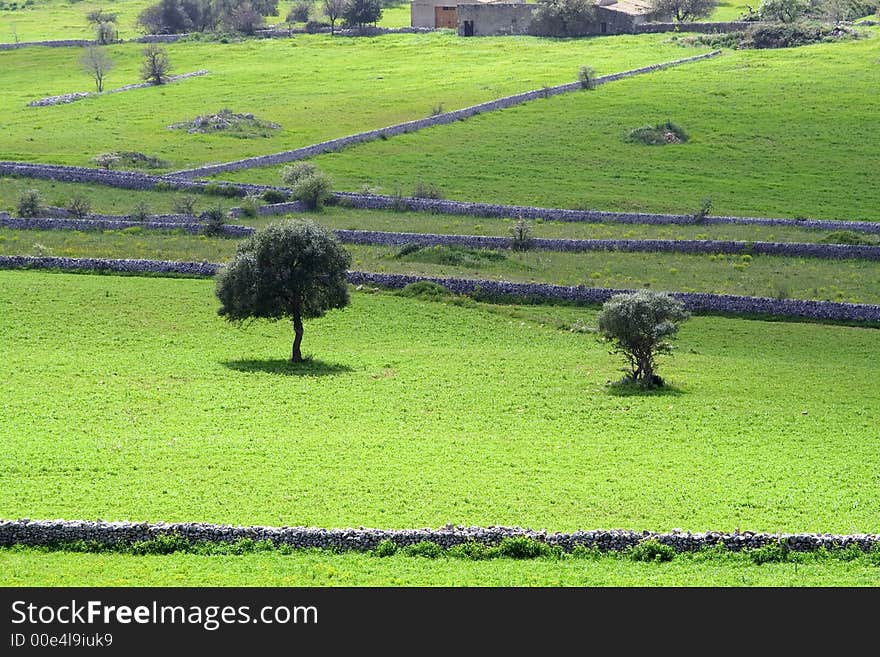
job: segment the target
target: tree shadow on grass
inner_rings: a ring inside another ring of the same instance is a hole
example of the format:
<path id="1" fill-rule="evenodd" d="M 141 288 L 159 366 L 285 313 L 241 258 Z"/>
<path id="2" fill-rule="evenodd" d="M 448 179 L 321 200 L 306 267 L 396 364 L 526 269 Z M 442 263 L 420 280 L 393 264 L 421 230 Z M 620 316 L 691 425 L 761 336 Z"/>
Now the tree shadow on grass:
<path id="1" fill-rule="evenodd" d="M 624 379 L 609 383 L 605 387 L 607 394 L 618 397 L 653 397 L 680 396 L 687 393 L 676 386 L 666 383 L 658 387 L 645 388 Z"/>
<path id="2" fill-rule="evenodd" d="M 244 359 L 221 362 L 225 367 L 237 371 L 247 373 L 255 373 L 259 372 L 287 376 L 330 376 L 352 372 L 353 368 L 343 364 L 325 362 L 317 359 L 307 358 L 302 363 L 292 363 L 287 359 Z"/>

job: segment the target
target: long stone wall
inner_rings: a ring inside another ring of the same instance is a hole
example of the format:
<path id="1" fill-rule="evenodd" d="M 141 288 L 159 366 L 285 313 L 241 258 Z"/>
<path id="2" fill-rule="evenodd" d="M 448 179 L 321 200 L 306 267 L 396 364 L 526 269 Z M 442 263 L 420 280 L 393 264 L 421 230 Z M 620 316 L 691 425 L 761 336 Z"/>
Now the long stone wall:
<path id="1" fill-rule="evenodd" d="M 578 210 L 389 196 L 383 195 L 337 192 L 333 195 L 337 202 L 356 209 L 375 210 L 401 210 L 487 218 L 540 219 L 554 221 L 600 223 L 657 224 L 695 224 L 693 215 L 612 212 L 595 210 Z M 70 166 L 0 161 L 0 175 L 52 180 L 60 182 L 99 184 L 127 189 L 148 190 L 162 188 L 202 193 L 211 185 L 236 188 L 241 196 L 250 193 L 259 194 L 272 189 L 289 195 L 290 190 L 285 187 L 244 183 L 193 181 L 177 177 L 157 176 L 143 173 Z M 784 226 L 821 230 L 848 230 L 880 234 L 880 221 L 865 221 L 708 216 L 699 223 L 706 224 L 744 224 Z M 265 205 L 258 208 L 261 215 L 281 214 L 303 211 L 295 202 Z"/>
<path id="2" fill-rule="evenodd" d="M 680 32 L 699 33 L 707 34 L 736 32 L 742 31 L 756 24 L 755 22 L 735 21 L 728 22 L 696 22 L 674 23 L 645 23 L 634 26 L 634 33 L 638 34 L 651 33 Z"/>
<path id="3" fill-rule="evenodd" d="M 204 177 L 224 172 L 275 165 L 310 158 L 323 153 L 339 151 L 355 144 L 364 143 L 454 122 L 479 114 L 510 107 L 537 99 L 568 93 L 582 89 L 580 81 L 521 93 L 438 115 L 339 138 L 280 153 L 253 157 L 225 163 L 210 165 L 175 172 L 170 176 L 186 178 Z M 721 51 L 711 52 L 614 74 L 598 77 L 595 83 L 600 84 L 701 60 L 721 55 Z"/>
<path id="4" fill-rule="evenodd" d="M 770 545 L 781 545 L 792 551 L 802 551 L 845 549 L 854 546 L 866 552 L 880 546 L 880 534 L 850 534 L 846 535 L 803 533 L 719 532 L 711 531 L 694 533 L 674 530 L 667 533 L 625 530 L 594 530 L 552 533 L 517 527 L 446 526 L 441 528 L 405 529 L 370 529 L 366 528 L 328 529 L 309 527 L 238 526 L 201 523 L 167 523 L 43 520 L 0 520 L 0 546 L 57 546 L 76 541 L 93 541 L 106 546 L 123 546 L 174 534 L 193 544 L 203 542 L 234 542 L 246 539 L 305 549 L 317 548 L 348 551 L 369 551 L 387 539 L 400 547 L 429 541 L 446 548 L 471 542 L 497 546 L 505 538 L 526 537 L 569 552 L 579 546 L 607 551 L 627 550 L 646 540 L 655 540 L 680 552 L 688 552 L 721 545 L 733 551 L 759 548 Z"/>
<path id="5" fill-rule="evenodd" d="M 100 92 L 76 92 L 43 98 L 32 101 L 27 104 L 30 107 L 40 107 L 71 103 L 89 97 L 95 97 L 138 89 L 154 87 L 157 86 L 151 82 L 146 82 L 126 85 L 121 87 Z M 195 77 L 207 75 L 210 71 L 204 70 L 197 71 L 168 77 L 165 84 L 176 82 Z"/>
<path id="6" fill-rule="evenodd" d="M 424 276 L 350 271 L 347 276 L 349 283 L 356 285 L 369 285 L 391 288 L 401 288 L 411 283 L 422 281 L 436 282 L 455 293 L 490 298 L 517 298 L 529 300 L 559 300 L 588 304 L 602 303 L 615 294 L 630 292 L 633 290 L 568 286 L 539 283 L 519 283 L 478 279 L 446 278 Z M 690 311 L 754 316 L 759 315 L 851 322 L 880 323 L 880 305 L 725 295 L 721 294 L 674 292 L 670 295 L 681 300 Z M 0 256 L 0 269 L 52 269 L 66 271 L 89 271 L 154 274 L 172 274 L 211 277 L 221 268 L 220 264 L 204 262 L 157 261 L 129 259 L 71 258 L 43 256 Z"/>
<path id="7" fill-rule="evenodd" d="M 753 242 L 718 240 L 642 240 L 628 239 L 592 240 L 532 238 L 527 246 L 531 249 L 564 252 L 580 252 L 603 251 L 698 254 L 739 254 L 832 259 L 851 259 L 880 260 L 880 246 L 783 242 Z M 0 226 L 26 230 L 122 230 L 134 227 L 162 231 L 182 230 L 192 234 L 202 233 L 203 227 L 195 218 L 152 217 L 145 221 L 138 221 L 125 217 L 94 217 L 87 219 L 61 218 L 14 218 L 0 215 Z M 342 243 L 394 246 L 413 244 L 424 246 L 444 245 L 483 249 L 511 249 L 514 245 L 512 238 L 492 236 L 394 232 L 338 229 L 333 231 Z M 232 237 L 247 236 L 255 231 L 252 227 L 226 224 L 218 229 L 218 233 Z"/>

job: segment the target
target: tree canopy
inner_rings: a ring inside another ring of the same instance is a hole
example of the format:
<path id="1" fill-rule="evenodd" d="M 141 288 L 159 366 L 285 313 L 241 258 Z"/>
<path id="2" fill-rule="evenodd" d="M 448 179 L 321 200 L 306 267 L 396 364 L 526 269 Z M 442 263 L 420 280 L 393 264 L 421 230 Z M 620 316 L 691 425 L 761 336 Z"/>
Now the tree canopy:
<path id="1" fill-rule="evenodd" d="M 350 256 L 330 231 L 311 221 L 299 220 L 271 224 L 240 244 L 232 261 L 221 270 L 216 280 L 216 294 L 222 304 L 217 313 L 234 322 L 262 318 L 274 321 L 289 317 L 293 322 L 295 335 L 291 357 L 292 362 L 302 362 L 301 346 L 303 331 L 303 319 L 320 317 L 333 308 L 344 308 L 349 302 L 346 273 L 351 261 Z"/>

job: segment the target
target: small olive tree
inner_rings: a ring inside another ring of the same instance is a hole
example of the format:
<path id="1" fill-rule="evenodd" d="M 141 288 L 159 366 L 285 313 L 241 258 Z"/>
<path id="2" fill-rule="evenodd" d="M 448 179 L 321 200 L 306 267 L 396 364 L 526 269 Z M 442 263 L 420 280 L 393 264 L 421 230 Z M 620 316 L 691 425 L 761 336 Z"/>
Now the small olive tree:
<path id="1" fill-rule="evenodd" d="M 664 382 L 655 373 L 657 355 L 671 353 L 672 348 L 668 340 L 677 333 L 680 323 L 686 320 L 689 316 L 682 303 L 668 294 L 649 290 L 641 290 L 634 293 L 613 295 L 603 306 L 598 318 L 599 332 L 613 344 L 613 353 L 623 354 L 628 364 L 625 379 L 645 388 L 660 386 Z"/>
<path id="2" fill-rule="evenodd" d="M 102 92 L 106 75 L 112 70 L 114 63 L 108 54 L 105 48 L 88 47 L 81 57 L 80 62 L 82 69 L 94 79 L 97 92 Z"/>
<path id="3" fill-rule="evenodd" d="M 156 85 L 160 85 L 164 83 L 168 80 L 171 69 L 171 64 L 166 51 L 162 48 L 155 44 L 150 44 L 142 50 L 143 58 L 141 73 L 142 79 Z"/>
<path id="4" fill-rule="evenodd" d="M 351 261 L 350 256 L 330 231 L 313 222 L 300 220 L 271 224 L 240 244 L 232 261 L 221 270 L 216 280 L 216 294 L 222 304 L 217 313 L 234 323 L 256 318 L 263 318 L 275 321 L 285 318 L 292 319 L 294 329 L 291 363 L 302 362 L 301 346 L 303 334 L 303 319 L 320 317 L 333 308 L 344 308 L 349 302 L 346 273 Z"/>
<path id="5" fill-rule="evenodd" d="M 718 4 L 719 0 L 654 0 L 652 7 L 652 18 L 656 19 L 665 17 L 671 15 L 676 22 L 686 22 L 709 16 Z"/>

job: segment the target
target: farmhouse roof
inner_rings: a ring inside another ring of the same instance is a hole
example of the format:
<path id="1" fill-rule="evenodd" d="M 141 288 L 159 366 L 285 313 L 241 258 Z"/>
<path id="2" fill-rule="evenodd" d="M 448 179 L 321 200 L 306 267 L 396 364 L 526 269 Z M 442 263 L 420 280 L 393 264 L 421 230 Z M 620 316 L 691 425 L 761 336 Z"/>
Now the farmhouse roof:
<path id="1" fill-rule="evenodd" d="M 652 2 L 644 0 L 598 0 L 597 5 L 606 9 L 623 13 L 630 15 L 643 15 L 649 13 L 653 10 Z"/>

